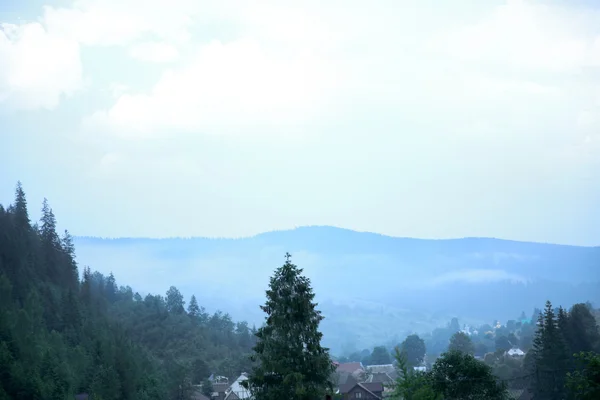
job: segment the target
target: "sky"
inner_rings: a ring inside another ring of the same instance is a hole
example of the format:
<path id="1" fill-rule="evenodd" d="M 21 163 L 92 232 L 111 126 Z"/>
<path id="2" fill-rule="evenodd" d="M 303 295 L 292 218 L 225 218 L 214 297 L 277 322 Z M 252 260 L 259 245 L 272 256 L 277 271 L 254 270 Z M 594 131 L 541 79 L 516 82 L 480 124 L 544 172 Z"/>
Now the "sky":
<path id="1" fill-rule="evenodd" d="M 61 226 L 74 234 L 106 237 L 241 236 L 305 225 L 330 225 L 397 236 L 440 238 L 481 236 L 580 245 L 600 244 L 600 9 L 591 1 L 496 1 L 374 0 L 287 1 L 107 0 L 0 2 L 0 203 L 12 202 L 16 180 L 22 180 L 34 219 L 46 196 Z"/>

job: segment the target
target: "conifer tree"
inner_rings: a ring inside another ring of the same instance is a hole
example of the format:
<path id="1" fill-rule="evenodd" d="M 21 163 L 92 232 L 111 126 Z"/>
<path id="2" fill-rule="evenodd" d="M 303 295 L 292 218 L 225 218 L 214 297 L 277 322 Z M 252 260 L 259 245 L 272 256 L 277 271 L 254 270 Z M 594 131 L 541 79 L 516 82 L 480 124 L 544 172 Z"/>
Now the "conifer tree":
<path id="1" fill-rule="evenodd" d="M 16 185 L 15 196 L 14 217 L 18 227 L 22 229 L 24 228 L 29 229 L 30 227 L 30 221 L 28 213 L 26 197 L 20 181 Z"/>
<path id="2" fill-rule="evenodd" d="M 283 266 L 277 269 L 271 278 L 266 302 L 261 308 L 266 314 L 266 324 L 257 331 L 257 341 L 252 359 L 257 363 L 245 384 L 253 396 L 254 400 L 312 400 L 322 398 L 330 386 L 330 378 L 334 368 L 327 349 L 321 346 L 322 333 L 318 330 L 320 321 L 324 318 L 316 308 L 317 304 L 313 302 L 314 296 L 309 279 L 302 275 L 302 270 L 292 263 L 290 254 L 286 252 L 286 260 Z"/>
<path id="3" fill-rule="evenodd" d="M 570 311 L 568 320 L 569 344 L 573 353 L 587 352 L 591 351 L 600 352 L 600 333 L 596 321 L 589 308 L 586 304 L 580 303 L 573 306 Z"/>
<path id="4" fill-rule="evenodd" d="M 59 238 L 56 231 L 56 219 L 52 209 L 49 205 L 48 201 L 45 197 L 43 201 L 41 224 L 40 231 L 42 238 L 47 246 L 51 246 L 55 249 L 60 249 L 60 243 Z"/>
<path id="5" fill-rule="evenodd" d="M 183 296 L 179 290 L 175 286 L 171 286 L 166 294 L 166 306 L 168 311 L 177 314 L 182 314 L 186 312 L 184 307 L 185 301 L 183 300 Z"/>
<path id="6" fill-rule="evenodd" d="M 199 318 L 200 314 L 200 309 L 196 299 L 195 295 L 192 295 L 188 307 L 188 313 L 191 317 L 195 318 Z"/>
<path id="7" fill-rule="evenodd" d="M 564 398 L 565 386 L 565 376 L 569 358 L 565 342 L 558 325 L 558 321 L 550 301 L 547 301 L 543 314 L 540 314 L 538 321 L 538 329 L 535 336 L 532 350 L 534 359 L 534 367 L 532 385 L 531 390 L 535 399 L 559 400 Z"/>

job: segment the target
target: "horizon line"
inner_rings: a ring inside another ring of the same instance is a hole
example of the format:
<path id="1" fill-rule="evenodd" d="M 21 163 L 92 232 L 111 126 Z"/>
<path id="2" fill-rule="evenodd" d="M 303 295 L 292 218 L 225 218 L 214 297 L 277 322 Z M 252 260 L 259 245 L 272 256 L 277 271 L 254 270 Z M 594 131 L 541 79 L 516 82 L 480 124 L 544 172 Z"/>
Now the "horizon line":
<path id="1" fill-rule="evenodd" d="M 424 238 L 405 236 L 396 236 L 370 231 L 364 231 L 347 228 L 331 225 L 303 225 L 285 229 L 278 229 L 256 233 L 257 234 L 236 237 L 230 236 L 169 236 L 159 237 L 137 236 L 119 236 L 115 237 L 86 235 L 74 235 L 75 238 L 88 239 L 113 240 L 171 240 L 175 239 L 184 240 L 204 239 L 215 240 L 236 240 L 253 239 L 268 234 L 290 232 L 301 229 L 314 228 L 331 228 L 337 230 L 346 231 L 360 234 L 375 235 L 386 238 L 422 241 L 453 241 L 474 239 L 477 240 L 491 240 L 520 243 L 561 246 L 567 247 L 594 248 L 600 247 L 600 245 L 578 245 L 548 242 L 508 239 L 490 236 L 472 236 L 458 237 L 436 238 Z"/>

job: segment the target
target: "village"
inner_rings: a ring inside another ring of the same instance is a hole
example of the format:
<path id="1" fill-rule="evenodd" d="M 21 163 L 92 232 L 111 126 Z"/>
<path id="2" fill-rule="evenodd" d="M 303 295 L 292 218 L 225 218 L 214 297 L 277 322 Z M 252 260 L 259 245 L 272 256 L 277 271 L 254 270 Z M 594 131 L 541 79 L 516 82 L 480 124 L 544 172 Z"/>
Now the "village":
<path id="1" fill-rule="evenodd" d="M 332 383 L 334 387 L 334 394 L 343 400 L 359 399 L 364 400 L 381 400 L 388 397 L 393 391 L 393 386 L 398 378 L 398 372 L 394 364 L 372 365 L 365 366 L 360 362 L 348 362 L 342 363 L 334 361 L 335 370 L 332 376 Z M 240 384 L 248 378 L 248 373 L 242 372 L 239 377 L 232 382 L 227 377 L 211 375 L 208 379 L 212 387 L 212 391 L 209 396 L 205 395 L 202 385 L 195 385 L 196 391 L 193 400 L 252 400 L 251 393 Z M 518 348 L 512 348 L 503 354 L 514 359 L 522 359 L 526 353 Z M 422 365 L 412 367 L 416 371 L 427 372 L 427 362 L 423 361 Z"/>

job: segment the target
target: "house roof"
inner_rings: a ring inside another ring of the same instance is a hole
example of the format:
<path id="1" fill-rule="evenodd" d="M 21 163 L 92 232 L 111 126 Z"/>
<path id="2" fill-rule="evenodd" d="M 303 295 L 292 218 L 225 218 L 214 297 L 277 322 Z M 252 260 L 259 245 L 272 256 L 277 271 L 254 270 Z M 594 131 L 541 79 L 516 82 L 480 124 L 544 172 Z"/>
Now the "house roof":
<path id="1" fill-rule="evenodd" d="M 359 370 L 364 370 L 362 363 L 358 362 L 350 362 L 348 363 L 341 363 L 337 366 L 336 371 L 339 372 L 345 372 L 354 373 Z"/>
<path id="2" fill-rule="evenodd" d="M 198 391 L 194 393 L 193 393 L 191 397 L 192 400 L 210 400 L 210 398 L 206 396 L 202 393 Z"/>
<path id="3" fill-rule="evenodd" d="M 384 390 L 384 385 L 380 382 L 373 382 L 369 383 L 365 382 L 366 383 L 347 384 L 340 388 L 340 393 L 344 394 L 348 393 L 357 386 L 361 387 L 364 390 L 370 394 L 377 399 L 381 399 L 381 396 L 375 393 L 382 393 Z"/>
<path id="4" fill-rule="evenodd" d="M 393 364 L 384 364 L 382 365 L 375 365 L 367 366 L 366 368 L 369 373 L 372 374 L 387 373 L 394 381 L 398 376 L 397 372 Z"/>
<path id="5" fill-rule="evenodd" d="M 365 368 L 369 371 L 373 373 L 378 372 L 388 372 L 388 373 L 395 370 L 395 368 L 393 364 L 382 364 L 380 365 L 370 365 Z"/>
<path id="6" fill-rule="evenodd" d="M 217 392 L 220 393 L 224 392 L 228 389 L 229 385 L 226 383 L 214 383 L 212 384 L 213 390 L 213 392 Z"/>
<path id="7" fill-rule="evenodd" d="M 239 399 L 247 399 L 251 397 L 251 395 L 249 391 L 240 384 L 249 378 L 246 373 L 242 373 L 230 387 L 225 399 L 228 399 L 233 392 Z"/>
<path id="8" fill-rule="evenodd" d="M 506 353 L 511 356 L 515 355 L 520 356 L 524 355 L 525 354 L 521 349 L 517 348 L 515 348 L 508 350 Z"/>
<path id="9" fill-rule="evenodd" d="M 352 373 L 348 372 L 341 372 L 337 373 L 337 385 L 339 386 L 344 385 L 350 383 L 358 383 L 358 382 Z"/>
<path id="10" fill-rule="evenodd" d="M 393 382 L 394 380 L 388 373 L 384 372 L 379 372 L 371 374 L 370 374 L 366 382 L 369 383 L 376 382 L 380 382 L 384 384 L 389 384 Z"/>

